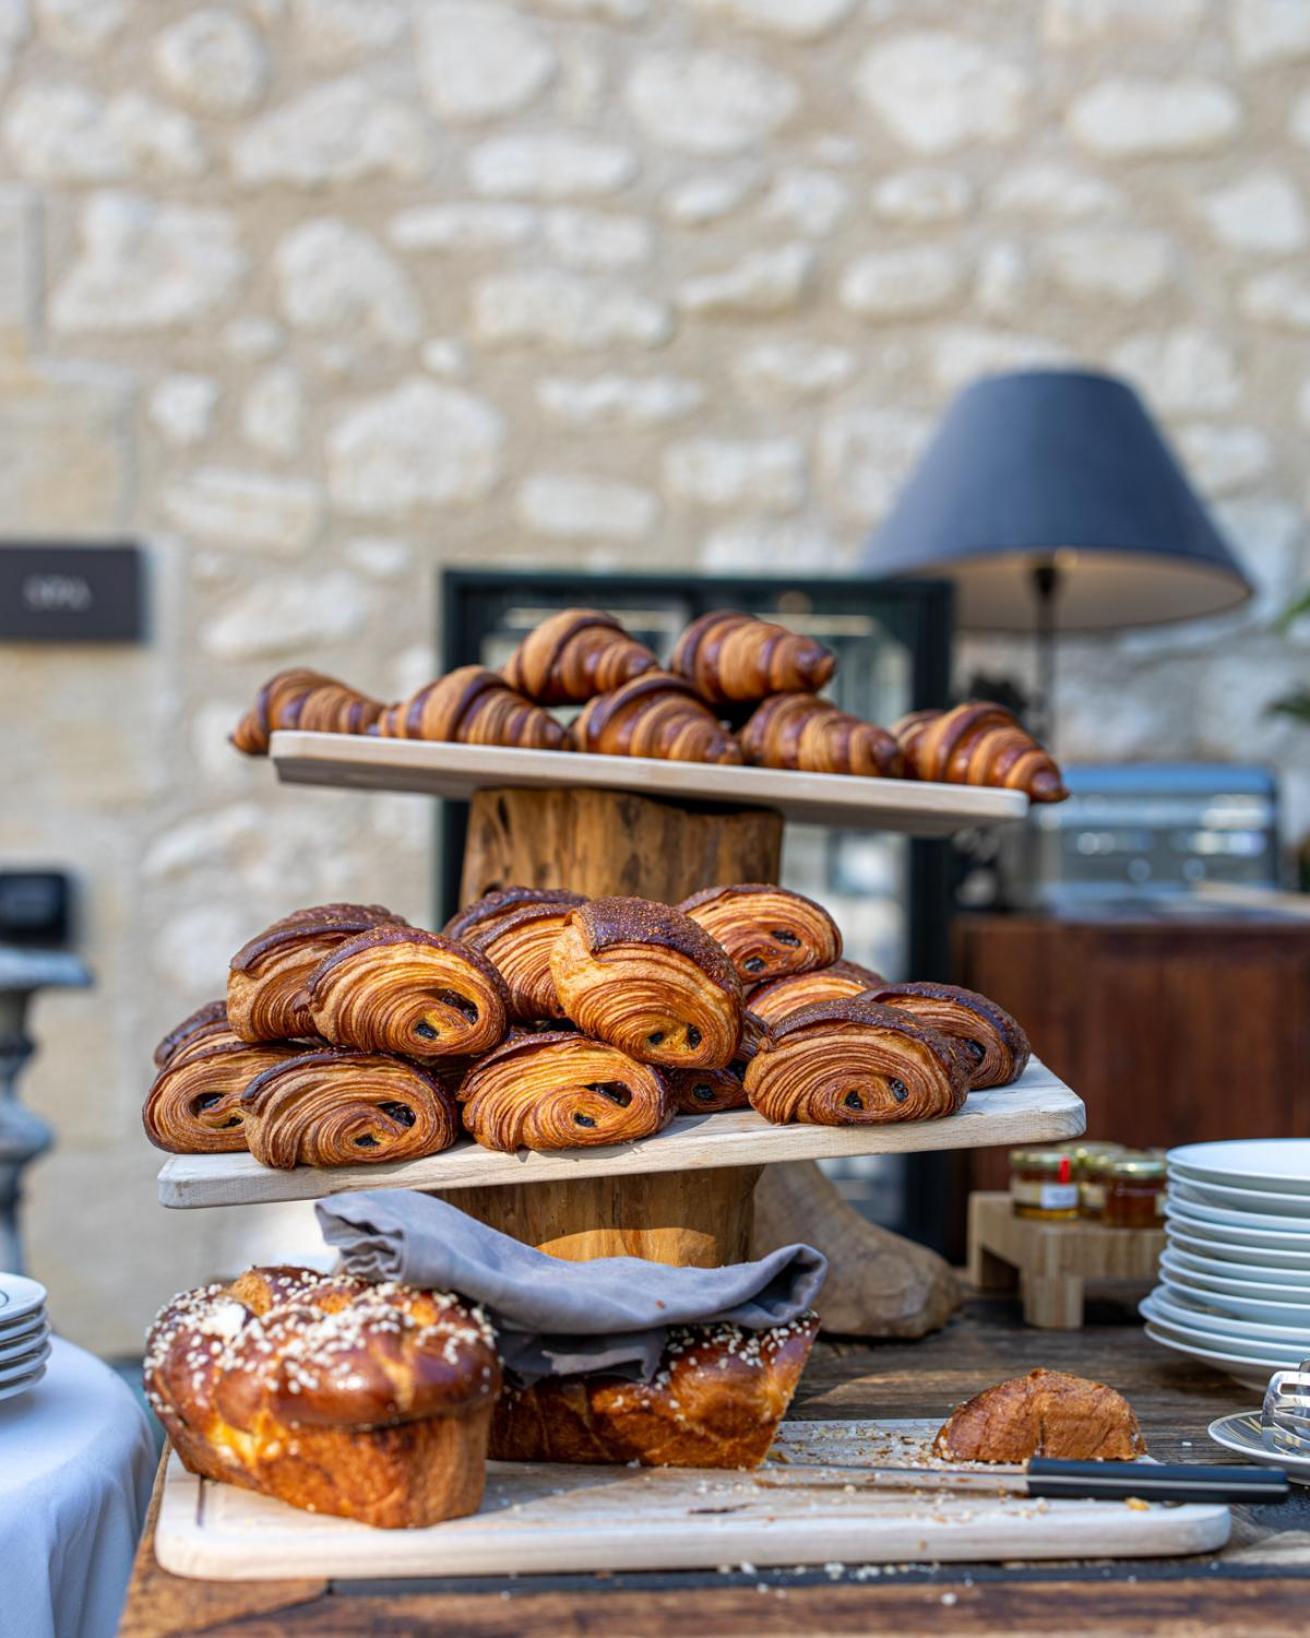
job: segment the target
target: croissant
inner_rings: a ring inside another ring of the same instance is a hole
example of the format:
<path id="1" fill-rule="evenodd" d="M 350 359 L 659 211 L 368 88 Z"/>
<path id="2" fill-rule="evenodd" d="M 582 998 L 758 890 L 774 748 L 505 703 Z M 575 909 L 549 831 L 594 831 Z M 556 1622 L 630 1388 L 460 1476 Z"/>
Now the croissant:
<path id="1" fill-rule="evenodd" d="M 811 693 L 772 694 L 757 707 L 739 733 L 742 754 L 749 764 L 781 769 L 872 777 L 898 777 L 904 773 L 904 757 L 894 737 L 887 730 L 851 715 Z"/>
<path id="2" fill-rule="evenodd" d="M 228 977 L 227 1020 L 234 1033 L 245 1041 L 281 1040 L 317 1034 L 302 995 L 305 982 L 326 955 L 359 933 L 374 926 L 405 922 L 382 906 L 334 903 L 292 912 L 249 940 L 232 958 Z"/>
<path id="3" fill-rule="evenodd" d="M 670 659 L 670 670 L 688 679 L 708 702 L 754 701 L 779 692 L 814 692 L 822 688 L 834 674 L 836 659 L 832 652 L 816 640 L 749 614 L 720 609 L 700 616 L 681 635 Z"/>
<path id="4" fill-rule="evenodd" d="M 946 1037 L 914 1020 L 904 1011 L 857 998 L 814 1004 L 788 1016 L 775 1025 L 746 1070 L 745 1085 L 751 1105 L 770 1122 L 830 1125 L 864 1125 L 937 1118 L 956 1113 L 967 1096 L 967 1073 L 963 1057 Z"/>
<path id="5" fill-rule="evenodd" d="M 882 976 L 871 969 L 846 960 L 838 960 L 827 966 L 807 972 L 788 975 L 765 982 L 748 993 L 748 1008 L 769 1027 L 802 1007 L 825 1001 L 853 997 L 885 982 Z"/>
<path id="6" fill-rule="evenodd" d="M 374 1052 L 395 1052 L 421 1058 L 477 1055 L 498 1043 L 507 1031 L 509 996 L 501 976 L 485 957 L 458 941 L 407 926 L 377 926 L 342 943 L 318 965 L 305 983 L 305 1000 L 315 1028 L 328 1042 Z"/>
<path id="7" fill-rule="evenodd" d="M 972 990 L 956 986 L 924 982 L 882 985 L 870 990 L 865 999 L 910 1011 L 925 1025 L 962 1044 L 966 1055 L 970 1090 L 1007 1085 L 1019 1078 L 1027 1066 L 1031 1053 L 1027 1037 L 1015 1019 L 995 1002 Z"/>
<path id="8" fill-rule="evenodd" d="M 439 1080 L 422 1066 L 390 1055 L 340 1047 L 289 1056 L 264 1070 L 249 1083 L 240 1102 L 248 1147 L 259 1163 L 282 1170 L 304 1165 L 325 1167 L 411 1160 L 442 1151 L 454 1142 L 460 1129 L 456 1105 Z"/>
<path id="9" fill-rule="evenodd" d="M 377 720 L 376 730 L 379 736 L 547 750 L 566 750 L 566 731 L 550 714 L 510 688 L 499 674 L 477 665 L 464 666 L 419 689 L 408 700 L 388 707 Z"/>
<path id="10" fill-rule="evenodd" d="M 743 760 L 736 741 L 684 679 L 657 670 L 639 676 L 611 692 L 597 696 L 586 705 L 570 729 L 571 743 L 576 750 L 604 754 L 735 765 Z"/>
<path id="11" fill-rule="evenodd" d="M 831 965 L 841 955 L 841 934 L 828 911 L 807 897 L 778 886 L 748 883 L 704 889 L 681 902 L 678 908 L 693 919 L 726 950 L 744 984 L 759 983 L 765 979 Z"/>
<path id="12" fill-rule="evenodd" d="M 143 1123 L 147 1137 L 155 1146 L 168 1152 L 185 1154 L 241 1152 L 248 1147 L 241 1098 L 249 1084 L 265 1070 L 304 1053 L 304 1045 L 285 1043 L 246 1044 L 225 1030 L 219 1035 L 196 1032 L 179 1046 L 158 1073 L 147 1094 L 143 1110 Z"/>
<path id="13" fill-rule="evenodd" d="M 786 1324 L 752 1332 L 728 1322 L 671 1328 L 656 1374 L 649 1383 L 605 1374 L 544 1378 L 529 1386 L 506 1384 L 495 1409 L 489 1453 L 493 1460 L 630 1464 L 721 1469 L 754 1469 L 764 1460 L 790 1404 L 819 1328 L 818 1317 L 810 1312 Z"/>
<path id="14" fill-rule="evenodd" d="M 234 1038 L 228 1025 L 226 1001 L 216 1000 L 205 1004 L 190 1014 L 163 1037 L 154 1050 L 153 1059 L 156 1068 L 163 1068 L 173 1057 L 184 1049 L 215 1038 Z"/>
<path id="15" fill-rule="evenodd" d="M 585 902 L 582 895 L 558 888 L 537 888 L 520 885 L 511 885 L 505 888 L 489 891 L 456 913 L 442 929 L 443 935 L 455 939 L 463 939 L 475 929 L 486 930 L 490 924 L 497 923 L 525 905 L 554 904 L 570 906 Z"/>
<path id="16" fill-rule="evenodd" d="M 565 1012 L 585 1035 L 608 1042 L 640 1061 L 678 1067 L 723 1067 L 736 1055 L 742 1024 L 742 993 L 737 974 L 724 950 L 690 918 L 667 906 L 636 898 L 613 897 L 594 900 L 570 910 L 552 951 L 550 963 L 556 991 Z"/>
<path id="17" fill-rule="evenodd" d="M 529 1021 L 564 1017 L 564 1010 L 558 998 L 550 966 L 551 951 L 573 904 L 546 901 L 522 904 L 507 913 L 476 925 L 465 935 L 469 946 L 483 953 L 500 974 L 509 990 L 511 1016 L 518 1020 Z"/>
<path id="18" fill-rule="evenodd" d="M 1060 802 L 1068 796 L 1059 767 L 1046 750 L 1028 734 L 1009 710 L 992 702 L 974 701 L 943 711 L 918 711 L 901 718 L 892 730 L 903 751 L 908 775 L 921 780 L 1008 788 L 1024 791 L 1033 802 Z"/>
<path id="19" fill-rule="evenodd" d="M 268 753 L 271 733 L 279 728 L 342 733 L 365 733 L 383 712 L 382 704 L 328 676 L 306 669 L 292 669 L 275 674 L 259 691 L 254 707 L 242 717 L 230 738 L 235 748 L 250 756 Z"/>
<path id="20" fill-rule="evenodd" d="M 634 1141 L 662 1130 L 674 1116 L 674 1106 L 660 1072 L 601 1042 L 568 1032 L 518 1034 L 472 1066 L 459 1089 L 465 1127 L 482 1146 L 504 1152 L 557 1150 Z"/>
<path id="21" fill-rule="evenodd" d="M 724 1068 L 712 1069 L 683 1069 L 667 1071 L 666 1078 L 676 1112 L 681 1115 L 699 1115 L 746 1107 L 749 1103 L 743 1083 L 744 1063 L 734 1063 Z"/>
<path id="22" fill-rule="evenodd" d="M 1000 1383 L 959 1406 L 939 1431 L 932 1447 L 933 1455 L 946 1460 L 1020 1464 L 1037 1456 L 1067 1460 L 1130 1461 L 1146 1454 L 1146 1446 L 1134 1410 L 1118 1392 L 1102 1384 L 1065 1373 L 1038 1368 L 1021 1377 Z"/>
<path id="23" fill-rule="evenodd" d="M 593 609 L 567 609 L 549 617 L 524 638 L 501 672 L 510 688 L 543 706 L 585 702 L 598 694 L 611 691 L 636 676 L 659 667 L 652 651 L 626 633 L 616 617 Z"/>

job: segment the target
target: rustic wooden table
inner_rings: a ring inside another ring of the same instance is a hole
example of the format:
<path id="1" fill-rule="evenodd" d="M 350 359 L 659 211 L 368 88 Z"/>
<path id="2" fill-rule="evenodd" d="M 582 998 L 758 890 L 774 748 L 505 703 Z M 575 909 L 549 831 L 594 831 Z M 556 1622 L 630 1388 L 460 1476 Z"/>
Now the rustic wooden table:
<path id="1" fill-rule="evenodd" d="M 1232 1541 L 1214 1558 L 1079 1563 L 1073 1541 L 1068 1563 L 823 1570 L 573 1576 L 386 1583 L 309 1580 L 241 1584 L 185 1580 L 166 1574 L 154 1563 L 153 1510 L 139 1551 L 122 1626 L 126 1638 L 192 1633 L 411 1633 L 417 1630 L 482 1635 L 645 1634 L 912 1633 L 1109 1634 L 1305 1634 L 1310 1608 L 1310 1491 L 1295 1486 L 1291 1502 L 1235 1511 Z M 944 1332 L 917 1343 L 820 1345 L 807 1370 L 793 1414 L 813 1418 L 940 1415 L 982 1387 L 1040 1364 L 1105 1379 L 1129 1395 L 1156 1457 L 1221 1462 L 1226 1455 L 1205 1436 L 1213 1417 L 1252 1405 L 1251 1394 L 1203 1367 L 1170 1355 L 1146 1339 L 1130 1303 L 1091 1297 L 1081 1332 L 1037 1332 L 1024 1328 L 1013 1300 L 974 1298 Z"/>

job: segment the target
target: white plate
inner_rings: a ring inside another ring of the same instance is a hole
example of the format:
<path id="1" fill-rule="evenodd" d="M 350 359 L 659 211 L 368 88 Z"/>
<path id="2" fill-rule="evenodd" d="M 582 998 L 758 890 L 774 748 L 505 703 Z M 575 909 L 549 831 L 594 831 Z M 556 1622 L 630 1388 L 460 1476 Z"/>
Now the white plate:
<path id="1" fill-rule="evenodd" d="M 1145 1326 L 1146 1335 L 1152 1340 L 1177 1352 L 1185 1354 L 1229 1375 L 1242 1384 L 1263 1392 L 1274 1371 L 1290 1368 L 1284 1359 L 1260 1357 L 1227 1353 L 1165 1324 L 1153 1321 Z"/>
<path id="2" fill-rule="evenodd" d="M 46 1367 L 44 1363 L 32 1376 L 6 1385 L 0 1385 L 0 1401 L 16 1397 L 31 1390 L 41 1381 L 46 1373 Z"/>
<path id="3" fill-rule="evenodd" d="M 36 1281 L 16 1274 L 0 1273 L 0 1324 L 11 1323 L 42 1308 L 47 1298 L 47 1290 Z"/>
<path id="4" fill-rule="evenodd" d="M 0 1368 L 0 1387 L 8 1385 L 13 1382 L 25 1379 L 39 1369 L 43 1370 L 51 1352 L 51 1343 L 47 1338 L 38 1348 L 33 1350 L 19 1362 L 13 1362 Z"/>
<path id="5" fill-rule="evenodd" d="M 1269 1188 L 1310 1196 L 1310 1138 L 1284 1139 L 1236 1140 L 1185 1145 L 1169 1150 L 1167 1156 L 1170 1172 L 1204 1181 L 1219 1182 L 1256 1189 Z"/>
<path id="6" fill-rule="evenodd" d="M 1310 1221 L 1310 1196 L 1269 1190 L 1257 1190 L 1233 1185 L 1196 1181 L 1191 1178 L 1170 1174 L 1169 1189 L 1174 1198 L 1206 1206 L 1214 1206 L 1240 1212 L 1244 1215 L 1274 1213 L 1287 1218 Z"/>
<path id="7" fill-rule="evenodd" d="M 31 1352 L 49 1338 L 49 1325 L 43 1321 L 40 1324 L 18 1331 L 0 1337 L 0 1369 Z"/>
<path id="8" fill-rule="evenodd" d="M 1183 1201 L 1169 1195 L 1165 1202 L 1165 1216 L 1188 1226 L 1187 1230 L 1209 1231 L 1202 1237 L 1310 1255 L 1310 1234 L 1299 1220 L 1240 1213 Z"/>
<path id="9" fill-rule="evenodd" d="M 1276 1325 L 1235 1318 L 1166 1283 L 1162 1286 L 1157 1286 L 1146 1300 L 1158 1308 L 1160 1317 L 1180 1328 L 1208 1334 L 1220 1338 L 1220 1347 L 1240 1349 L 1253 1343 L 1269 1344 L 1282 1351 L 1297 1352 L 1299 1361 L 1310 1356 L 1310 1327 L 1302 1325 Z"/>
<path id="10" fill-rule="evenodd" d="M 1176 1291 L 1189 1302 L 1204 1305 L 1230 1316 L 1240 1325 L 1250 1322 L 1303 1329 L 1310 1338 L 1310 1293 L 1301 1292 L 1301 1301 L 1262 1298 L 1253 1292 L 1237 1293 L 1216 1290 L 1198 1282 L 1197 1277 L 1169 1265 L 1161 1259 L 1161 1278 L 1166 1288 Z"/>
<path id="11" fill-rule="evenodd" d="M 1161 1256 L 1160 1268 L 1174 1277 L 1205 1288 L 1253 1300 L 1310 1308 L 1310 1277 L 1287 1276 L 1276 1270 L 1244 1269 L 1233 1265 L 1196 1258 L 1170 1245 Z"/>
<path id="12" fill-rule="evenodd" d="M 1241 1282 L 1249 1280 L 1281 1283 L 1310 1290 L 1310 1256 L 1228 1245 L 1196 1238 L 1180 1232 L 1176 1225 L 1169 1225 L 1167 1241 L 1169 1251 L 1200 1271 Z"/>
<path id="13" fill-rule="evenodd" d="M 1310 1456 L 1295 1456 L 1272 1450 L 1264 1444 L 1258 1412 L 1240 1412 L 1215 1420 L 1208 1428 L 1209 1436 L 1219 1445 L 1252 1461 L 1280 1468 L 1295 1482 L 1310 1486 Z"/>

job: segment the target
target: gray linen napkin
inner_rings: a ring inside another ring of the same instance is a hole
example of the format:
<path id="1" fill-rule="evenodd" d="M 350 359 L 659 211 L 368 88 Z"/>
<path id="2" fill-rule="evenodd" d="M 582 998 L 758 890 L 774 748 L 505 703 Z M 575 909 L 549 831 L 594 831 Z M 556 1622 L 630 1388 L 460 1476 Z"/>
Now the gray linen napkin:
<path id="1" fill-rule="evenodd" d="M 456 1291 L 486 1306 L 497 1325 L 504 1364 L 524 1381 L 596 1370 L 648 1381 L 656 1372 L 669 1326 L 729 1321 L 754 1331 L 789 1322 L 811 1308 L 827 1273 L 827 1259 L 803 1243 L 778 1249 L 759 1261 L 709 1269 L 671 1266 L 630 1257 L 573 1262 L 547 1256 L 467 1216 L 448 1202 L 410 1190 L 347 1193 L 317 1202 L 316 1210 L 325 1239 L 340 1252 L 346 1271 L 365 1279 Z"/>

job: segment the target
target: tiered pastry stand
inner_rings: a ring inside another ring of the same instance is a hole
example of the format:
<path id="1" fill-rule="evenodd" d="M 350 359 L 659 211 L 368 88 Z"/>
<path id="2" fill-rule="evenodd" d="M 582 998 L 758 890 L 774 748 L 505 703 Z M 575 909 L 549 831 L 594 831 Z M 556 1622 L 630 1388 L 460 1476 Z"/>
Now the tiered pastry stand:
<path id="1" fill-rule="evenodd" d="M 355 789 L 419 792 L 472 801 L 461 893 L 463 903 L 508 882 L 567 887 L 589 896 L 624 892 L 672 903 L 709 884 L 779 880 L 784 818 L 924 836 L 1018 820 L 1028 807 L 1021 793 L 982 788 L 300 732 L 278 732 L 272 738 L 271 759 L 282 781 Z M 1069 1138 L 1084 1130 L 1085 1111 L 1077 1095 L 1036 1062 L 1014 1087 L 972 1095 L 961 1113 L 947 1120 L 840 1129 L 770 1125 L 751 1110 L 678 1118 L 664 1133 L 637 1143 L 551 1154 L 497 1154 L 464 1140 L 445 1153 L 409 1163 L 284 1172 L 265 1169 L 243 1154 L 171 1157 L 159 1175 L 160 1201 L 177 1208 L 315 1198 L 348 1189 L 412 1187 L 452 1195 L 464 1210 L 554 1255 L 575 1259 L 627 1253 L 670 1263 L 714 1266 L 749 1255 L 755 1188 L 764 1167 L 787 1161 L 777 1172 L 789 1236 L 807 1238 L 840 1260 L 858 1223 L 813 1163 L 816 1158 L 1015 1144 Z M 887 1236 L 908 1260 L 919 1249 Z"/>

